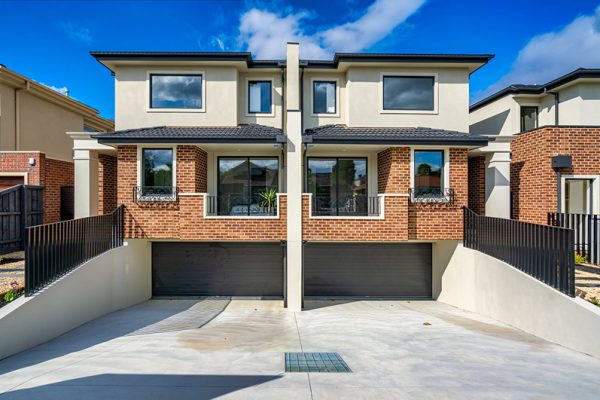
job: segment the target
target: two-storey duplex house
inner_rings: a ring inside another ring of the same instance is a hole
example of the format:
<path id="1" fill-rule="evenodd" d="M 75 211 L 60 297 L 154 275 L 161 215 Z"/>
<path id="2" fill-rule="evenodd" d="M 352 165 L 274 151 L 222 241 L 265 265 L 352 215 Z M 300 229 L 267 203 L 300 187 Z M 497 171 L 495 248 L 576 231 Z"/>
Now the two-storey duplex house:
<path id="1" fill-rule="evenodd" d="M 20 74 L 0 64 L 0 191 L 21 184 L 43 186 L 44 223 L 50 223 L 73 218 L 73 198 L 74 170 L 72 148 L 72 142 L 65 132 L 70 131 L 81 131 L 94 132 L 115 130 L 113 122 L 98 115 L 99 111 L 91 107 Z M 5 226 L 3 232 L 6 236 L 0 235 L 0 240 L 13 239 L 10 228 Z M 6 211 L 11 207 L 7 204 L 3 204 L 2 211 Z"/>
<path id="2" fill-rule="evenodd" d="M 114 132 L 89 135 L 74 132 L 74 151 L 91 162 L 75 165 L 83 178 L 76 183 L 76 213 L 81 216 L 109 210 L 121 203 L 127 208 L 126 236 L 147 242 L 152 255 L 152 286 L 154 295 L 210 295 L 282 297 L 291 309 L 300 309 L 304 296 L 357 296 L 435 298 L 440 290 L 447 246 L 462 240 L 462 207 L 468 204 L 468 151 L 487 145 L 487 138 L 468 133 L 469 75 L 489 61 L 490 55 L 336 54 L 332 61 L 299 60 L 299 44 L 289 43 L 285 60 L 254 60 L 250 53 L 147 53 L 93 52 L 93 56 L 115 75 L 116 113 Z M 100 181 L 100 191 L 91 183 Z"/>
<path id="3" fill-rule="evenodd" d="M 600 69 L 578 69 L 542 85 L 512 85 L 472 105 L 470 109 L 470 132 L 494 138 L 488 147 L 473 151 L 469 171 L 472 184 L 470 194 L 470 207 L 482 213 L 540 223 L 546 223 L 548 212 L 587 213 L 600 213 L 600 157 L 596 150 L 600 141 Z M 486 149 L 494 149 L 496 153 L 484 156 Z M 505 155 L 499 163 L 499 154 Z"/>

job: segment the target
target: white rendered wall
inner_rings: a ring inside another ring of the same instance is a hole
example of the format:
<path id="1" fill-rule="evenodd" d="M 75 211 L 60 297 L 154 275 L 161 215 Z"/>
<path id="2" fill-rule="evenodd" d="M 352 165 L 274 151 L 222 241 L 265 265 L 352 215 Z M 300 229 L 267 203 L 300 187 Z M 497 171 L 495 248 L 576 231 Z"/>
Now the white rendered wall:
<path id="1" fill-rule="evenodd" d="M 78 326 L 108 313 L 131 306 L 151 298 L 151 243 L 145 240 L 130 240 L 123 246 L 109 251 L 89 261 L 32 297 L 21 297 L 0 309 L 0 359 L 7 357 L 52 339 Z"/>
<path id="2" fill-rule="evenodd" d="M 492 318 L 544 339 L 578 351 L 600 358 L 600 343 L 597 339 L 600 331 L 600 308 L 580 298 L 571 298 L 550 287 L 509 265 L 499 260 L 477 251 L 465 248 L 459 243 L 451 241 L 442 241 L 434 244 L 434 275 L 441 277 L 440 291 L 434 293 L 439 301 Z"/>

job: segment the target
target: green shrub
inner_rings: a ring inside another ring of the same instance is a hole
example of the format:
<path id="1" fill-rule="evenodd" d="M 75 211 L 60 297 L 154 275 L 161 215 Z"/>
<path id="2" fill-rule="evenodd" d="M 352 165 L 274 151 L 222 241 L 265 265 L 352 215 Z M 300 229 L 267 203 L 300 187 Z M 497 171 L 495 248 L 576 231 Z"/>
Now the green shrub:
<path id="1" fill-rule="evenodd" d="M 587 257 L 584 256 L 577 253 L 575 253 L 575 262 L 576 264 L 580 264 L 587 263 L 588 262 Z"/>
<path id="2" fill-rule="evenodd" d="M 7 292 L 4 295 L 3 300 L 8 303 L 14 300 L 20 296 L 22 292 L 22 290 L 19 286 L 18 282 L 15 281 L 11 283 L 11 289 Z"/>

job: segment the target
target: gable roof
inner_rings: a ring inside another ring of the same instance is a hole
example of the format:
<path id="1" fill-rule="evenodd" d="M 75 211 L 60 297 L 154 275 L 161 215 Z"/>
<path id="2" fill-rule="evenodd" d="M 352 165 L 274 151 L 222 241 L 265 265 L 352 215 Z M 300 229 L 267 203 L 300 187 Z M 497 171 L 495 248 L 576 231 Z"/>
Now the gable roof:
<path id="1" fill-rule="evenodd" d="M 477 102 L 470 106 L 470 112 L 474 111 L 507 95 L 528 94 L 532 94 L 537 95 L 545 93 L 571 82 L 580 79 L 592 78 L 593 79 L 600 79 L 600 69 L 592 69 L 580 68 L 557 78 L 545 84 L 537 85 L 514 84 L 507 87 Z"/>
<path id="2" fill-rule="evenodd" d="M 327 144 L 404 144 L 439 145 L 470 146 L 478 147 L 487 145 L 488 141 L 486 137 L 463 132 L 423 127 L 349 127 L 345 125 L 339 124 L 337 125 L 327 125 L 305 130 L 304 139 L 307 142 Z"/>
<path id="3" fill-rule="evenodd" d="M 203 126 L 181 127 L 166 126 L 132 129 L 92 135 L 92 137 L 97 139 L 99 143 L 108 144 L 143 143 L 252 143 L 276 143 L 278 135 L 282 133 L 282 129 L 255 124 L 242 124 L 237 126 L 217 126 L 209 127 Z"/>

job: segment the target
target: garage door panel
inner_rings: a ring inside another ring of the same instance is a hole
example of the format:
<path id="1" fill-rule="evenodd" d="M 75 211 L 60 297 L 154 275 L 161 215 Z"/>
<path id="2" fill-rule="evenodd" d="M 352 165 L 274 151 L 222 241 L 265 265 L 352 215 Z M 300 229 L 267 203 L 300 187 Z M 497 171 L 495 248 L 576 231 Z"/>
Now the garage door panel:
<path id="1" fill-rule="evenodd" d="M 305 246 L 304 259 L 304 272 L 305 296 L 345 296 L 404 297 L 431 297 L 432 292 L 431 257 L 431 244 L 426 243 L 410 244 L 353 244 L 310 243 Z"/>
<path id="2" fill-rule="evenodd" d="M 272 296 L 281 297 L 283 293 L 283 278 L 282 249 L 279 243 L 195 243 L 178 242 L 174 243 L 153 243 L 153 295 L 170 295 L 227 296 Z"/>

